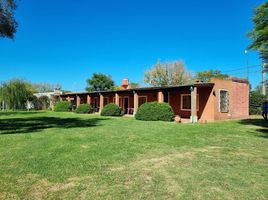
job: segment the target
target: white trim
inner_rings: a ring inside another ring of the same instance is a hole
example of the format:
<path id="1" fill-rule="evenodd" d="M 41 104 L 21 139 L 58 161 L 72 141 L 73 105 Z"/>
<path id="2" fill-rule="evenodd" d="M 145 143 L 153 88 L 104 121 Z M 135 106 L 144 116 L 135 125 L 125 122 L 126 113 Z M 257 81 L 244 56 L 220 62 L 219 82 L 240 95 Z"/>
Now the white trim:
<path id="1" fill-rule="evenodd" d="M 191 111 L 191 109 L 184 109 L 183 106 L 183 97 L 186 96 L 191 96 L 191 94 L 181 94 L 180 109 L 182 111 Z M 197 108 L 196 108 L 198 112 L 199 110 L 199 100 L 200 102 L 199 98 L 199 94 L 197 94 L 197 99 L 196 97 L 197 101 Z"/>
<path id="2" fill-rule="evenodd" d="M 218 92 L 219 90 L 218 95 L 218 112 L 220 113 L 229 113 L 230 109 L 230 97 L 229 99 L 230 95 L 229 90 L 227 89 L 219 89 Z M 226 91 L 228 95 L 228 107 L 227 111 L 222 111 L 224 112 L 221 111 L 220 102 L 221 104 L 220 93 L 222 91 Z"/>
<path id="3" fill-rule="evenodd" d="M 139 108 L 140 104 L 139 106 L 139 98 L 144 98 L 145 97 L 146 101 L 147 104 L 147 96 L 142 96 L 138 96 L 138 103 L 137 103 Z"/>

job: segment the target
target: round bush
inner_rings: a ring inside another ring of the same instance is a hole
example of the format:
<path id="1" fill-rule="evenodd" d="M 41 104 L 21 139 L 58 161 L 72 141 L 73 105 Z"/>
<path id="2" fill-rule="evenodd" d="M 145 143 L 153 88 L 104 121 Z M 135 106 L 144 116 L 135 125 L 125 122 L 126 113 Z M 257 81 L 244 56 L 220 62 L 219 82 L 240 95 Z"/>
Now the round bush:
<path id="1" fill-rule="evenodd" d="M 80 104 L 75 111 L 76 113 L 87 114 L 85 113 L 90 113 L 92 109 L 91 105 L 87 104 Z"/>
<path id="2" fill-rule="evenodd" d="M 71 106 L 72 106 L 70 102 L 66 101 L 59 101 L 61 102 L 57 102 L 54 107 L 54 111 L 57 112 L 66 112 L 71 110 Z"/>
<path id="3" fill-rule="evenodd" d="M 108 104 L 102 109 L 101 114 L 103 116 L 122 116 L 121 110 L 119 106 L 115 104 L 111 104 L 113 103 L 109 104 Z"/>
<path id="4" fill-rule="evenodd" d="M 167 103 L 149 102 L 150 103 L 145 103 L 140 106 L 135 116 L 136 119 L 146 121 L 173 121 L 174 119 L 174 113 L 171 106 Z"/>

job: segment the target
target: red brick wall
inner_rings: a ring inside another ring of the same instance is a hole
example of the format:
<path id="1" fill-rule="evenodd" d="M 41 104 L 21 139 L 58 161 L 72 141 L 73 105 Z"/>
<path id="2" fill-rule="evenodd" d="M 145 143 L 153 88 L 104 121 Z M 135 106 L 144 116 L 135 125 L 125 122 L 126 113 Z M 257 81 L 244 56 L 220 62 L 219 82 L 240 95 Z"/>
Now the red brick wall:
<path id="1" fill-rule="evenodd" d="M 217 120 L 233 119 L 238 118 L 244 118 L 248 117 L 249 107 L 249 83 L 237 82 L 230 80 L 226 80 L 214 79 L 212 80 L 215 84 L 214 89 L 214 91 L 216 95 L 214 98 L 214 111 L 215 109 L 214 119 Z M 219 110 L 219 91 L 222 89 L 228 90 L 229 94 L 229 112 L 225 113 L 221 113 Z"/>
<path id="2" fill-rule="evenodd" d="M 248 117 L 249 113 L 249 85 L 245 83 L 232 82 L 232 110 L 233 108 L 232 117 L 235 118 L 241 118 Z"/>

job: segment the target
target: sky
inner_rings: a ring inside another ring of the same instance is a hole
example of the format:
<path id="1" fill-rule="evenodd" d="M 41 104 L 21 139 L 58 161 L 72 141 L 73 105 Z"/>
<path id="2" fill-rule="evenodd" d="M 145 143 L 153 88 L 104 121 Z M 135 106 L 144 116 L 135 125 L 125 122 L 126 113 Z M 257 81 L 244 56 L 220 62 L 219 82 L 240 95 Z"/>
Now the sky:
<path id="1" fill-rule="evenodd" d="M 183 60 L 188 70 L 193 73 L 210 69 L 217 69 L 238 77 L 246 77 L 246 67 L 248 62 L 250 83 L 254 87 L 261 82 L 261 61 L 258 57 L 257 52 L 250 51 L 245 55 L 245 50 L 251 42 L 246 35 L 253 27 L 252 20 L 254 7 L 260 5 L 264 0 L 183 0 L 75 0 L 48 0 L 44 1 L 30 0 L 20 0 L 17 7 L 16 16 L 19 26 L 14 40 L 6 39 L 0 39 L 0 81 L 5 81 L 14 78 L 22 78 L 34 82 L 41 82 L 60 83 L 65 90 L 78 91 L 84 91 L 86 86 L 86 80 L 95 72 L 110 74 L 118 86 L 122 79 L 127 78 L 132 82 L 143 84 L 144 72 L 152 67 L 158 60 L 165 62 L 176 60 Z"/>

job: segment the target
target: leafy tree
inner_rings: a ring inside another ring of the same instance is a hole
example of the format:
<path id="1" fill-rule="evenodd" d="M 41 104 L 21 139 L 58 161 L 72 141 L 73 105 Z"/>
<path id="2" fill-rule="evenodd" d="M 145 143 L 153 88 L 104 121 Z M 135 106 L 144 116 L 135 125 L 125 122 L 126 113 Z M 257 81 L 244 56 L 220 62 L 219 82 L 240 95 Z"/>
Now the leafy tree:
<path id="1" fill-rule="evenodd" d="M 257 85 L 254 90 L 250 91 L 249 100 L 249 113 L 252 115 L 258 115 L 262 113 L 262 105 L 264 101 L 268 99 L 268 96 L 262 94 L 262 85 Z"/>
<path id="2" fill-rule="evenodd" d="M 0 99 L 5 102 L 6 105 L 8 109 L 14 109 L 12 110 L 19 109 L 25 109 L 27 101 L 30 100 L 33 94 L 33 89 L 30 83 L 26 81 L 19 79 L 14 79 L 9 81 L 8 81 L 1 84 L 1 94 Z"/>
<path id="3" fill-rule="evenodd" d="M 91 91 L 103 91 L 112 90 L 114 86 L 115 85 L 113 80 L 112 80 L 111 76 L 100 73 L 94 73 L 91 78 L 86 81 L 87 83 L 87 85 L 86 90 L 90 92 Z"/>
<path id="4" fill-rule="evenodd" d="M 253 30 L 248 34 L 248 35 L 252 41 L 252 43 L 249 47 L 249 49 L 255 50 L 259 51 L 260 57 L 264 62 L 268 62 L 268 1 L 266 1 L 266 2 L 255 8 L 253 20 L 254 26 Z"/>
<path id="5" fill-rule="evenodd" d="M 41 96 L 39 97 L 40 107 L 43 111 L 44 110 L 48 109 L 50 105 L 50 101 L 48 96 Z"/>
<path id="6" fill-rule="evenodd" d="M 15 0 L 0 0 L 0 38 L 3 37 L 3 38 L 5 37 L 13 39 L 16 32 L 17 27 L 17 23 L 14 17 L 14 12 L 17 6 Z"/>
<path id="7" fill-rule="evenodd" d="M 145 72 L 144 81 L 146 83 L 148 83 L 153 86 L 160 86 L 179 85 L 183 85 L 192 82 L 192 77 L 191 73 L 187 71 L 183 62 L 181 61 L 177 61 L 162 63 L 159 60 L 151 69 Z"/>
<path id="8" fill-rule="evenodd" d="M 250 92 L 249 105 L 249 113 L 252 115 L 260 115 L 262 112 L 262 105 L 263 103 L 267 98 L 268 97 L 262 94 L 258 91 L 252 91 Z"/>
<path id="9" fill-rule="evenodd" d="M 120 86 L 116 85 L 114 85 L 112 89 L 113 90 L 118 91 L 116 90 L 120 90 Z"/>
<path id="10" fill-rule="evenodd" d="M 226 74 L 222 74 L 220 70 L 204 70 L 206 71 L 197 72 L 195 78 L 201 81 L 205 82 L 209 82 L 211 79 L 212 78 L 226 79 L 230 76 Z"/>
<path id="11" fill-rule="evenodd" d="M 131 82 L 130 85 L 132 89 L 137 88 L 141 87 L 140 86 L 140 84 L 135 82 Z"/>
<path id="12" fill-rule="evenodd" d="M 59 89 L 61 88 L 60 84 L 56 83 L 57 84 L 45 83 L 34 83 L 32 84 L 35 91 L 36 92 L 42 93 L 46 92 L 50 92 L 54 90 L 55 89 Z"/>

